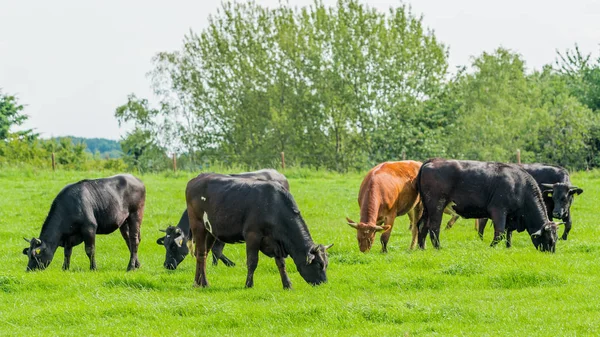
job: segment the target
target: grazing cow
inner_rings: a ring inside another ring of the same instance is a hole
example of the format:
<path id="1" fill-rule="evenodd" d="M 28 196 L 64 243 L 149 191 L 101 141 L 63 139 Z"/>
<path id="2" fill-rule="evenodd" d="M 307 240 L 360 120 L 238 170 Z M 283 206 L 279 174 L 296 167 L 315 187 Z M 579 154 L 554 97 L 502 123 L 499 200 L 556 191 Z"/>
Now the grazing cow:
<path id="1" fill-rule="evenodd" d="M 191 232 L 189 222 L 188 212 L 186 208 L 182 215 L 177 226 L 170 226 L 165 230 L 160 230 L 167 234 L 157 240 L 157 244 L 164 246 L 166 249 L 166 256 L 164 266 L 166 269 L 173 270 L 180 264 L 191 250 Z M 224 243 L 216 239 L 212 249 L 213 265 L 217 265 L 220 259 L 227 267 L 235 266 L 235 263 L 230 260 L 222 253 L 224 248 Z"/>
<path id="2" fill-rule="evenodd" d="M 332 246 L 318 245 L 314 243 L 292 195 L 281 184 L 274 182 L 210 173 L 200 175 L 189 182 L 186 189 L 186 199 L 193 238 L 196 243 L 195 253 L 196 257 L 196 272 L 194 285 L 205 287 L 209 285 L 206 276 L 206 255 L 216 239 L 229 243 L 246 242 L 246 248 L 248 272 L 245 287 L 253 287 L 253 275 L 257 265 L 259 251 L 270 257 L 274 257 L 279 270 L 284 288 L 291 288 L 291 283 L 285 269 L 285 257 L 291 256 L 300 274 L 308 283 L 316 285 L 327 281 L 326 272 L 328 261 L 326 249 Z"/>
<path id="3" fill-rule="evenodd" d="M 517 166 L 493 162 L 462 161 L 454 160 L 433 159 L 428 161 L 421 167 L 417 181 L 417 186 L 423 202 L 423 214 L 418 223 L 419 231 L 418 244 L 423 249 L 427 232 L 435 248 L 439 248 L 439 232 L 443 209 L 450 203 L 454 203 L 453 209 L 463 218 L 491 218 L 494 223 L 494 238 L 492 245 L 497 244 L 507 228 L 519 231 L 527 230 L 535 247 L 541 250 L 554 252 L 557 238 L 556 224 L 548 220 L 541 192 L 532 176 L 523 169 Z"/>
<path id="4" fill-rule="evenodd" d="M 138 247 L 140 240 L 140 228 L 143 216 L 146 192 L 145 187 L 141 180 L 129 174 L 123 174 L 107 178 L 91 180 L 84 180 L 68 185 L 60 191 L 52 203 L 49 213 L 42 227 L 39 238 L 24 239 L 30 243 L 30 247 L 23 250 L 23 254 L 27 255 L 29 259 L 27 270 L 45 269 L 50 263 L 58 246 L 64 247 L 64 259 L 63 270 L 68 270 L 70 265 L 70 259 L 73 247 L 84 242 L 86 253 L 90 261 L 90 270 L 96 270 L 95 249 L 95 234 L 110 234 L 119 228 L 130 252 L 130 258 L 127 270 L 134 270 L 140 266 L 137 255 Z"/>
<path id="5" fill-rule="evenodd" d="M 360 222 L 358 223 L 346 217 L 348 225 L 357 230 L 357 238 L 361 252 L 370 251 L 377 232 L 383 232 L 380 238 L 383 253 L 387 252 L 387 245 L 393 226 L 396 217 L 407 214 L 411 225 L 412 239 L 410 247 L 412 250 L 416 245 L 418 232 L 416 223 L 421 215 L 422 208 L 416 186 L 416 178 L 422 163 L 417 161 L 409 161 L 384 162 L 371 169 L 364 178 L 359 191 L 358 201 L 360 209 Z M 450 229 L 458 217 L 451 209 L 448 208 L 444 211 L 453 216 L 446 227 Z"/>
<path id="6" fill-rule="evenodd" d="M 167 234 L 157 240 L 157 244 L 164 245 L 166 252 L 164 267 L 173 271 L 181 263 L 188 253 L 192 251 L 192 245 L 190 240 L 192 236 L 189 224 L 188 212 L 186 208 L 177 226 L 170 226 L 165 230 L 160 230 Z M 264 169 L 257 171 L 235 174 L 230 174 L 230 176 L 246 178 L 251 178 L 261 180 L 269 180 L 274 181 L 282 185 L 285 189 L 289 191 L 289 183 L 284 175 L 273 169 Z M 224 243 L 216 239 L 212 249 L 213 265 L 217 265 L 220 259 L 227 267 L 235 266 L 235 263 L 222 254 Z"/>
<path id="7" fill-rule="evenodd" d="M 572 221 L 570 209 L 574 195 L 583 193 L 583 189 L 571 184 L 570 178 L 567 170 L 561 167 L 539 164 L 524 164 L 520 166 L 527 171 L 535 180 L 541 190 L 549 219 L 560 219 L 566 225 L 563 233 L 561 239 L 566 240 L 572 226 Z M 478 220 L 478 230 L 482 239 L 487 220 L 486 218 Z M 510 241 L 506 244 L 510 246 Z"/>

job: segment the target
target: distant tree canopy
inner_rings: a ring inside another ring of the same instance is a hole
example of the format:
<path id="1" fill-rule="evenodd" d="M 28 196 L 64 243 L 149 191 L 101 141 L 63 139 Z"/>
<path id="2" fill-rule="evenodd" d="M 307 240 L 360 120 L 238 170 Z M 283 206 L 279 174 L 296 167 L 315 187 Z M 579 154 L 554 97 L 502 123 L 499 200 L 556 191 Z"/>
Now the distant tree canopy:
<path id="1" fill-rule="evenodd" d="M 155 58 L 154 84 L 157 92 L 162 98 L 162 116 L 168 116 L 173 125 L 169 130 L 176 145 L 200 160 L 207 158 L 254 167 L 272 164 L 283 150 L 289 163 L 340 170 L 365 167 L 377 161 L 400 158 L 401 153 L 422 157 L 433 155 L 442 148 L 427 135 L 438 133 L 448 121 L 436 113 L 430 113 L 427 101 L 440 93 L 447 70 L 446 49 L 410 10 L 406 5 L 382 13 L 353 0 L 342 0 L 332 9 L 317 0 L 312 7 L 296 9 L 284 4 L 272 10 L 253 3 L 225 2 L 217 15 L 209 18 L 210 26 L 200 33 L 190 32 L 186 37 L 181 51 L 160 53 Z"/>
<path id="2" fill-rule="evenodd" d="M 475 57 L 471 64 L 452 75 L 447 72 L 447 49 L 405 4 L 381 13 L 356 0 L 339 0 L 333 8 L 317 0 L 312 6 L 298 9 L 284 3 L 272 10 L 253 3 L 225 2 L 217 14 L 209 18 L 209 27 L 202 31 L 186 34 L 182 50 L 157 54 L 152 75 L 154 89 L 161 99 L 159 109 L 147 109 L 147 100 L 129 108 L 144 106 L 149 113 L 117 113 L 137 122 L 147 136 L 143 143 L 155 142 L 163 148 L 186 154 L 193 166 L 213 161 L 250 167 L 273 166 L 282 151 L 290 164 L 338 170 L 363 169 L 382 161 L 408 158 L 421 160 L 436 156 L 480 160 L 515 161 L 517 148 L 522 151 L 523 160 L 552 163 L 580 169 L 600 164 L 597 151 L 600 146 L 597 112 L 599 103 L 600 67 L 576 49 L 560 55 L 559 65 L 528 73 L 521 56 L 504 48 Z"/>

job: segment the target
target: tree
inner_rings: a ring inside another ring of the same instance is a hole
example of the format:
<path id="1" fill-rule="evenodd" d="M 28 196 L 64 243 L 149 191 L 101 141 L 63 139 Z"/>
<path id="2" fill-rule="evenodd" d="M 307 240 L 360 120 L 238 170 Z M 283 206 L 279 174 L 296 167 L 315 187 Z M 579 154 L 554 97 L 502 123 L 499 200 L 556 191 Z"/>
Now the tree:
<path id="1" fill-rule="evenodd" d="M 383 14 L 355 0 L 339 0 L 335 7 L 327 7 L 319 0 L 311 6 L 299 9 L 283 4 L 272 10 L 253 3 L 224 2 L 217 15 L 209 17 L 209 27 L 199 33 L 191 32 L 185 36 L 183 49 L 179 51 L 160 53 L 156 56 L 153 85 L 163 105 L 170 108 L 161 110 L 161 116 L 172 123 L 178 143 L 184 144 L 187 152 L 224 162 L 256 167 L 270 165 L 284 150 L 288 163 L 341 170 L 366 167 L 382 159 L 398 158 L 403 148 L 417 148 L 414 153 L 423 154 L 430 141 L 411 143 L 415 135 L 438 135 L 424 130 L 438 118 L 423 113 L 427 100 L 440 94 L 447 69 L 447 51 L 444 45 L 438 42 L 433 33 L 423 28 L 422 19 L 413 15 L 408 6 L 401 6 Z"/>
<path id="2" fill-rule="evenodd" d="M 134 124 L 134 128 L 119 142 L 126 156 L 125 161 L 131 166 L 141 171 L 157 171 L 165 169 L 168 164 L 168 159 L 166 156 L 166 148 L 160 144 L 161 126 L 156 122 L 155 118 L 159 115 L 159 111 L 155 109 L 150 109 L 147 99 L 139 99 L 133 94 L 128 96 L 127 103 L 116 108 L 115 115 L 120 126 L 124 123 L 131 122 Z"/>
<path id="3" fill-rule="evenodd" d="M 14 95 L 3 94 L 0 88 L 0 140 L 6 140 L 9 136 L 10 130 L 12 127 L 22 125 L 27 120 L 28 116 L 21 113 L 25 106 L 18 103 L 18 99 Z M 35 137 L 36 135 L 32 134 L 32 130 L 21 131 L 15 133 L 18 135 L 23 136 Z"/>

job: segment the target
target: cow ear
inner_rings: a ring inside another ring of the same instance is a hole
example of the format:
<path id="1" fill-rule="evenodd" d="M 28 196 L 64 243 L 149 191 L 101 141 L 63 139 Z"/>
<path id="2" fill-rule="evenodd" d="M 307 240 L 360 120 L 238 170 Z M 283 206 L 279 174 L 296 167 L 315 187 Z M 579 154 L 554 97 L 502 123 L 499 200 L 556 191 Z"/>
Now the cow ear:
<path id="1" fill-rule="evenodd" d="M 308 253 L 306 261 L 306 265 L 310 265 L 314 259 L 315 257 L 315 255 L 311 253 Z"/>
<path id="2" fill-rule="evenodd" d="M 174 240 L 176 244 L 178 247 L 182 247 L 183 241 L 183 236 L 180 236 L 178 237 Z"/>
<path id="3" fill-rule="evenodd" d="M 157 239 L 156 243 L 160 245 L 164 245 L 164 241 L 165 237 L 160 237 L 162 238 Z"/>
<path id="4" fill-rule="evenodd" d="M 25 248 L 24 250 L 23 248 L 23 253 L 24 255 L 28 255 L 29 249 L 30 248 Z"/>
<path id="5" fill-rule="evenodd" d="M 583 189 L 576 187 L 571 187 L 571 189 L 569 191 L 570 194 L 575 194 L 579 195 L 583 193 Z"/>
<path id="6" fill-rule="evenodd" d="M 540 237 L 542 233 L 542 229 L 541 229 L 536 232 L 531 234 L 532 239 L 533 238 L 537 238 Z"/>

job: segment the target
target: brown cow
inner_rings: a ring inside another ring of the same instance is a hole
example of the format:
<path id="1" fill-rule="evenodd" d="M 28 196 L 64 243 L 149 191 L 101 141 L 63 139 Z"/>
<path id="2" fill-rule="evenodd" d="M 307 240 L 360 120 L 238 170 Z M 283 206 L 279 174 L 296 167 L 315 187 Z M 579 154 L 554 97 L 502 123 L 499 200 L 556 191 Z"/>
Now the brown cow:
<path id="1" fill-rule="evenodd" d="M 395 218 L 408 213 L 412 235 L 410 248 L 414 249 L 417 243 L 418 231 L 416 224 L 422 214 L 422 207 L 416 187 L 416 178 L 422 163 L 417 161 L 406 160 L 408 161 L 384 162 L 371 169 L 365 177 L 360 187 L 358 201 L 360 208 L 360 220 L 359 224 L 347 217 L 348 224 L 357 230 L 357 235 L 360 251 L 365 252 L 370 250 L 377 232 L 383 232 L 380 239 L 382 244 L 382 252 L 387 252 L 387 245 L 393 226 Z M 446 226 L 450 229 L 458 217 L 449 206 L 444 212 L 453 216 Z"/>

